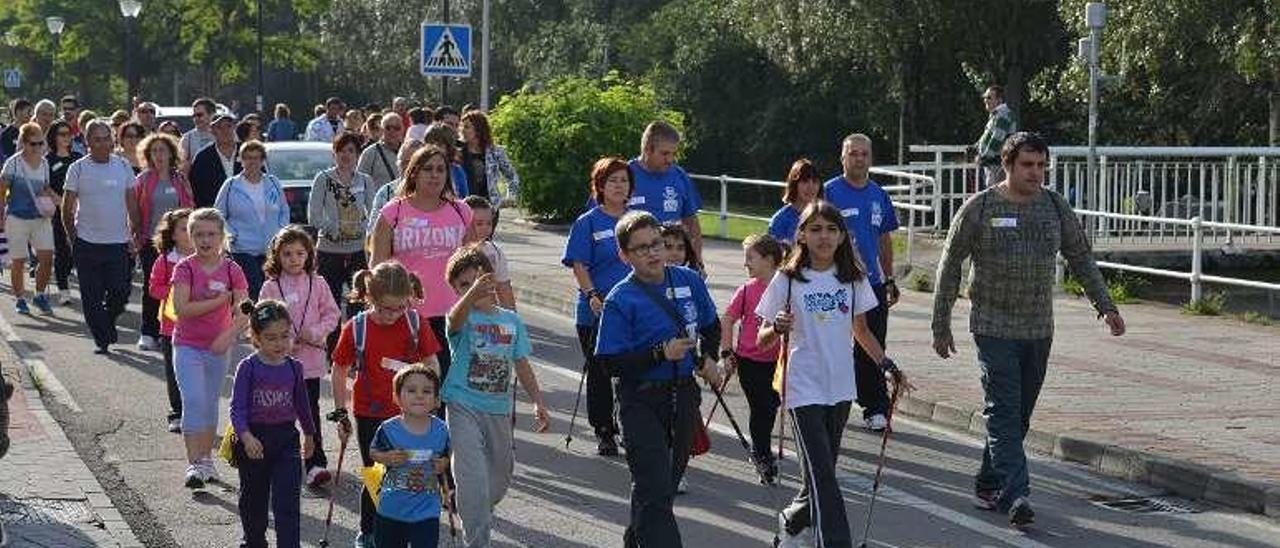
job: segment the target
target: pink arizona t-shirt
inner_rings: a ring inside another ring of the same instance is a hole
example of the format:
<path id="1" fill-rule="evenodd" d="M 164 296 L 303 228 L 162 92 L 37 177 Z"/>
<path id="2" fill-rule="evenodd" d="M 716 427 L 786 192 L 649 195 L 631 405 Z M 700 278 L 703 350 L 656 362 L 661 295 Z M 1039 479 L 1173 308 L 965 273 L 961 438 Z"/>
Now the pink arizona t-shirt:
<path id="1" fill-rule="evenodd" d="M 221 262 L 212 272 L 208 272 L 201 266 L 197 257 L 193 255 L 180 260 L 174 268 L 171 282 L 172 286 L 185 285 L 190 286 L 189 301 L 198 301 L 210 299 L 221 293 L 237 290 L 247 290 L 247 282 L 244 274 L 239 265 L 229 258 L 223 258 Z M 230 306 L 217 308 L 203 315 L 191 317 L 180 317 L 175 325 L 173 335 L 173 344 L 206 350 L 210 349 L 213 342 L 231 323 L 232 316 Z"/>
<path id="2" fill-rule="evenodd" d="M 445 201 L 435 211 L 426 212 L 414 207 L 409 200 L 401 198 L 390 202 L 381 209 L 381 219 L 393 228 L 392 249 L 392 258 L 402 264 L 412 273 L 418 276 L 423 285 L 424 300 L 416 306 L 420 315 L 427 318 L 445 316 L 458 298 L 445 279 L 446 264 L 453 252 L 461 246 L 473 216 L 471 209 L 462 201 Z"/>

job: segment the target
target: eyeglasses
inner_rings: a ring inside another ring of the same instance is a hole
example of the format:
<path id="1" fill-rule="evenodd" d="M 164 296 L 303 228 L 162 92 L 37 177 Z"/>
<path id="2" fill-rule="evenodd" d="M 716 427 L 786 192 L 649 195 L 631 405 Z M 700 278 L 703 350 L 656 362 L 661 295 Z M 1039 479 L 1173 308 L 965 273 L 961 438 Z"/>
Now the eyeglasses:
<path id="1" fill-rule="evenodd" d="M 627 251 L 630 253 L 639 255 L 650 254 L 656 254 L 665 251 L 666 245 L 662 239 L 658 239 L 650 243 L 637 245 L 629 247 Z"/>
<path id="2" fill-rule="evenodd" d="M 155 110 L 149 109 L 140 109 L 136 112 L 140 113 L 144 113 L 155 114 L 156 112 Z"/>
<path id="3" fill-rule="evenodd" d="M 38 147 L 43 146 L 45 145 L 45 141 L 27 141 L 27 144 L 34 147 Z"/>

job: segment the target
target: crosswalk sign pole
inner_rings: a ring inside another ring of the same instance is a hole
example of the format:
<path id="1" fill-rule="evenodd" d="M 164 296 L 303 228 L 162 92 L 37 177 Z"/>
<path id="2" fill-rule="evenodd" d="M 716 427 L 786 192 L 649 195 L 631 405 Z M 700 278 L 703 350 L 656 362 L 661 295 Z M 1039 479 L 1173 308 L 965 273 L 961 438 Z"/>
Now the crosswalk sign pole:
<path id="1" fill-rule="evenodd" d="M 447 97 L 448 87 L 448 76 L 442 75 L 440 78 L 440 99 L 441 105 L 447 105 L 448 103 Z M 443 21 L 446 25 L 450 23 L 450 5 L 449 0 L 443 0 Z"/>

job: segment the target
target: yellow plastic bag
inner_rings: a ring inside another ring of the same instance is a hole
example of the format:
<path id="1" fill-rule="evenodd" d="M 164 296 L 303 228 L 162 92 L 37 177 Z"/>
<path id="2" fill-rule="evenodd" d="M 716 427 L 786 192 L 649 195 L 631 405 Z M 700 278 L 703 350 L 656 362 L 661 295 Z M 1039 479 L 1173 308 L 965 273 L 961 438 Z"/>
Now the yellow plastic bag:
<path id="1" fill-rule="evenodd" d="M 234 446 L 237 440 L 233 426 L 228 422 L 223 433 L 221 441 L 218 450 L 218 456 L 228 463 L 230 467 L 234 468 L 239 467 L 234 450 Z"/>
<path id="2" fill-rule="evenodd" d="M 386 470 L 385 465 L 376 462 L 373 466 L 360 468 L 360 474 L 362 478 L 365 489 L 369 494 L 374 504 L 376 509 L 379 503 L 380 490 Z"/>
<path id="3" fill-rule="evenodd" d="M 160 315 L 160 320 L 168 320 L 171 322 L 176 322 L 177 320 L 176 310 L 174 306 L 174 295 L 173 290 L 171 287 L 161 307 Z"/>

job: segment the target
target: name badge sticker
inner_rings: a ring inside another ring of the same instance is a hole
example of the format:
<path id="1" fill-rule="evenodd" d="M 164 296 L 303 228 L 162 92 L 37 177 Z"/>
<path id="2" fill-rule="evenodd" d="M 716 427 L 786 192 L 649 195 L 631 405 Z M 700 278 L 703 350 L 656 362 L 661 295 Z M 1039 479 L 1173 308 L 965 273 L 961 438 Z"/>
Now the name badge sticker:
<path id="1" fill-rule="evenodd" d="M 211 291 L 218 292 L 223 292 L 227 290 L 227 284 L 219 280 L 210 280 L 208 286 Z"/>
<path id="2" fill-rule="evenodd" d="M 841 217 L 859 216 L 859 208 L 847 208 L 840 211 Z"/>
<path id="3" fill-rule="evenodd" d="M 996 217 L 991 219 L 991 226 L 998 228 L 1015 228 L 1018 226 L 1016 217 Z"/>
<path id="4" fill-rule="evenodd" d="M 678 299 L 685 298 L 692 298 L 692 290 L 687 286 L 679 286 L 667 290 L 668 296 L 670 298 Z"/>
<path id="5" fill-rule="evenodd" d="M 615 237 L 614 229 L 609 229 L 605 230 L 597 231 L 592 234 L 593 240 L 598 241 L 608 239 Z"/>
<path id="6" fill-rule="evenodd" d="M 633 196 L 630 201 L 628 205 L 635 206 L 642 205 L 646 204 L 646 196 Z"/>
<path id="7" fill-rule="evenodd" d="M 425 450 L 408 450 L 409 456 L 408 461 L 415 463 L 424 463 L 429 461 L 432 459 L 434 452 L 429 449 Z"/>

